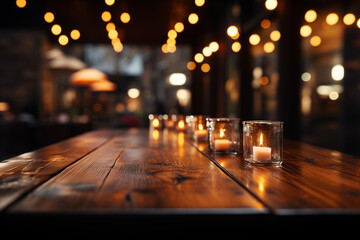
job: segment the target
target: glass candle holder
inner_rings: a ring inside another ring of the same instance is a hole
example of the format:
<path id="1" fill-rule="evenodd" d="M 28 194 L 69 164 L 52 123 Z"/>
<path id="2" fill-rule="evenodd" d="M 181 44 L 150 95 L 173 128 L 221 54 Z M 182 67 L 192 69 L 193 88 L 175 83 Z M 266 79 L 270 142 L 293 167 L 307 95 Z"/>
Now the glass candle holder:
<path id="1" fill-rule="evenodd" d="M 206 117 L 203 116 L 203 115 L 199 115 L 194 118 L 194 124 L 193 139 L 199 142 L 205 142 L 207 139 L 207 128 Z"/>
<path id="2" fill-rule="evenodd" d="M 275 121 L 243 121 L 243 154 L 244 158 L 247 162 L 255 164 L 272 165 L 281 165 L 283 160 L 283 122 Z"/>
<path id="3" fill-rule="evenodd" d="M 241 136 L 240 133 L 240 118 L 207 118 L 206 121 L 208 136 L 208 146 L 209 150 L 216 153 L 235 154 L 239 153 Z"/>
<path id="4" fill-rule="evenodd" d="M 161 115 L 157 115 L 151 114 L 148 116 L 149 120 L 149 124 L 150 128 L 155 129 L 161 129 L 163 125 L 163 116 Z"/>

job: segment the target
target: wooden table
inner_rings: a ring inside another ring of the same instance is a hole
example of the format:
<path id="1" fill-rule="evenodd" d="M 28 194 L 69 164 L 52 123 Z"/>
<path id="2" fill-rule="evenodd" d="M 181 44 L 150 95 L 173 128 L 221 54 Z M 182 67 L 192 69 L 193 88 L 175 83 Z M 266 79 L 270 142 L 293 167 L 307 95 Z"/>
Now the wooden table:
<path id="1" fill-rule="evenodd" d="M 348 231 L 355 229 L 360 221 L 360 158 L 294 141 L 284 141 L 284 161 L 282 167 L 248 165 L 240 155 L 227 155 L 213 154 L 208 151 L 205 143 L 191 141 L 185 134 L 171 131 L 152 131 L 141 129 L 120 130 L 116 129 L 108 129 L 94 131 L 0 162 L 0 216 L 2 225 L 17 228 L 20 222 L 32 229 L 40 223 L 49 227 L 54 223 L 75 227 L 93 224 L 98 228 L 110 224 L 136 224 L 149 227 L 158 224 L 167 224 L 174 227 L 180 224 L 191 230 L 212 226 L 216 228 L 235 226 L 232 230 L 236 232 L 241 225 L 256 232 L 258 228 L 269 230 L 287 228 L 308 228 L 314 226 L 321 230 L 342 225 Z"/>

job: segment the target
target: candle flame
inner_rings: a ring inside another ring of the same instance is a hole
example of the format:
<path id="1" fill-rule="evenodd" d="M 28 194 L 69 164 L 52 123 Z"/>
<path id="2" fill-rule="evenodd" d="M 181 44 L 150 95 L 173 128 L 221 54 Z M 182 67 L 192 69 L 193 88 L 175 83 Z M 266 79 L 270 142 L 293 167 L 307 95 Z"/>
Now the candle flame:
<path id="1" fill-rule="evenodd" d="M 260 146 L 264 145 L 263 144 L 263 134 L 261 132 L 260 137 Z"/>
<path id="2" fill-rule="evenodd" d="M 225 133 L 225 129 L 220 129 L 220 138 L 223 138 L 225 136 L 224 131 Z"/>
<path id="3" fill-rule="evenodd" d="M 185 125 L 183 120 L 180 120 L 178 124 L 178 126 L 181 130 L 182 129 L 186 126 Z"/>
<path id="4" fill-rule="evenodd" d="M 198 127 L 199 130 L 203 130 L 203 128 L 202 124 L 199 124 Z"/>
<path id="5" fill-rule="evenodd" d="M 159 121 L 157 118 L 153 120 L 153 126 L 155 127 L 159 127 L 160 122 Z"/>

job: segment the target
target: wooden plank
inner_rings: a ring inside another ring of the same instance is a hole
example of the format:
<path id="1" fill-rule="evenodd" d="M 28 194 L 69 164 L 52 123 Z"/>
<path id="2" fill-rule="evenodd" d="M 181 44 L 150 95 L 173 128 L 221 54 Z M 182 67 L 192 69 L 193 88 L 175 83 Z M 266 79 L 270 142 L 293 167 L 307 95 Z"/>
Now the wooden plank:
<path id="1" fill-rule="evenodd" d="M 231 212 L 241 214 L 257 214 L 267 212 L 267 208 L 250 194 L 227 176 L 210 161 L 186 141 L 183 134 L 176 134 L 172 132 L 159 132 L 155 134 L 139 130 L 117 136 L 63 171 L 38 188 L 17 204 L 10 209 L 9 213 L 30 212 L 72 212 L 82 212 L 91 213 L 95 211 L 103 213 L 141 213 L 162 214 L 168 212 L 181 214 L 185 213 L 204 212 L 208 213 L 221 212 Z"/>
<path id="2" fill-rule="evenodd" d="M 112 130 L 100 130 L 83 134 L 73 138 L 45 147 L 35 151 L 26 153 L 0 162 L 0 212 L 13 203 L 19 198 L 52 177 L 65 168 L 100 146 L 110 139 L 115 132 Z"/>
<path id="3" fill-rule="evenodd" d="M 244 161 L 242 155 L 223 155 L 213 154 L 208 151 L 205 143 L 194 143 L 194 145 L 213 160 L 218 166 L 241 185 L 245 187 L 265 203 L 271 210 L 277 214 L 356 214 L 360 214 L 360 188 L 359 161 L 355 157 L 338 152 L 317 147 L 306 144 L 289 141 L 285 141 L 284 148 L 284 161 L 281 167 L 251 165 Z"/>

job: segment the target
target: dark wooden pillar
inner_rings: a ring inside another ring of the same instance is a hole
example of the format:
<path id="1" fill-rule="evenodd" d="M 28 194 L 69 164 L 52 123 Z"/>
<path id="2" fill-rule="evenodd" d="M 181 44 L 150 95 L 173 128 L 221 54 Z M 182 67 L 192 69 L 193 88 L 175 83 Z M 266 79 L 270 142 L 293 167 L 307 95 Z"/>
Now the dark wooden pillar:
<path id="1" fill-rule="evenodd" d="M 301 123 L 300 106 L 300 89 L 301 83 L 300 79 L 301 71 L 301 49 L 299 31 L 303 15 L 301 1 L 295 1 L 279 0 L 279 9 L 280 31 L 282 35 L 280 40 L 279 49 L 279 73 L 280 77 L 279 80 L 277 97 L 278 105 L 278 119 L 284 121 L 284 135 L 286 138 L 299 139 Z"/>

